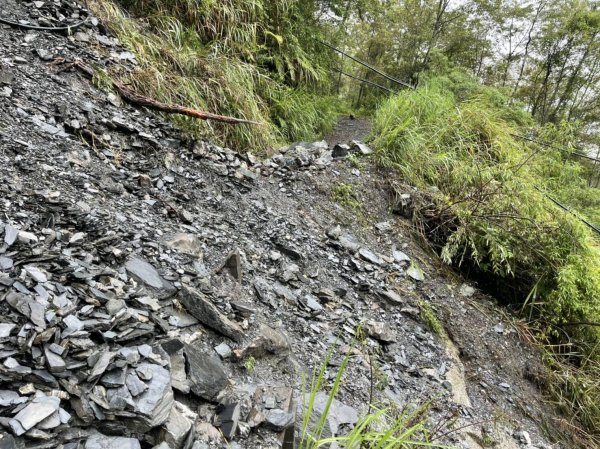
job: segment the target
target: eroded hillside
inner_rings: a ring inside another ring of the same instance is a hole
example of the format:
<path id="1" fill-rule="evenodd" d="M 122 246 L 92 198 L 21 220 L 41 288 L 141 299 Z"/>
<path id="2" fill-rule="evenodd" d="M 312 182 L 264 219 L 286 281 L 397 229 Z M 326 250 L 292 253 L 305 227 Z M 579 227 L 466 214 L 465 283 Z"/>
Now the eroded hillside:
<path id="1" fill-rule="evenodd" d="M 261 148 L 239 153 L 206 142 L 188 140 L 160 115 L 124 103 L 117 93 L 96 86 L 70 63 L 78 59 L 98 67 L 120 64 L 126 71 L 136 60 L 93 18 L 67 35 L 0 24 L 0 237 L 0 423 L 0 448 L 192 448 L 221 447 L 256 448 L 292 447 L 293 435 L 302 431 L 302 385 L 326 361 L 327 351 L 332 350 L 314 415 L 318 416 L 346 353 L 352 353 L 324 432 L 342 435 L 369 411 L 369 404 L 407 409 L 432 401 L 420 417 L 437 442 L 461 448 L 560 448 L 547 439 L 564 424 L 543 396 L 544 374 L 540 358 L 516 323 L 495 307 L 490 299 L 446 269 L 414 241 L 408 221 L 392 213 L 390 190 L 368 158 L 341 157 L 345 151 L 322 142 L 295 144 L 262 161 L 254 156 Z M 35 17 L 39 3 L 7 2 L 16 18 Z M 355 145 L 349 151 L 368 154 L 368 148 Z M 407 186 L 405 200 L 415 193 Z"/>

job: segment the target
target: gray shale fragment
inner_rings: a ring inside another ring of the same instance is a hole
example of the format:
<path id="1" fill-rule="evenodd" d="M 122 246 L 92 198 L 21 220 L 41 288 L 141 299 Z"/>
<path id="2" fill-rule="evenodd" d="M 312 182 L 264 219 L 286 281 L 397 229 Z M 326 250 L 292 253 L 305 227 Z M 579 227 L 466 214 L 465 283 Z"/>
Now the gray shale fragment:
<path id="1" fill-rule="evenodd" d="M 16 392 L 9 390 L 0 390 L 0 406 L 5 407 L 16 405 L 24 403 L 28 401 L 28 397 L 21 396 Z"/>
<path id="2" fill-rule="evenodd" d="M 88 377 L 88 381 L 93 381 L 104 373 L 109 365 L 117 354 L 116 352 L 106 351 L 102 353 L 101 352 L 100 356 L 94 365 Z"/>
<path id="3" fill-rule="evenodd" d="M 207 400 L 214 400 L 217 396 L 228 384 L 228 377 L 224 367 L 219 358 L 205 353 L 189 345 L 184 348 L 188 369 L 188 379 L 191 390 L 194 394 Z"/>
<path id="4" fill-rule="evenodd" d="M 180 293 L 179 298 L 181 302 L 190 314 L 196 318 L 202 323 L 212 329 L 232 339 L 239 343 L 244 337 L 244 333 L 241 327 L 224 316 L 210 301 L 207 296 L 195 289 L 184 285 Z"/>
<path id="5" fill-rule="evenodd" d="M 55 353 L 50 349 L 50 345 L 44 345 L 44 354 L 46 358 L 46 362 L 48 369 L 51 373 L 59 373 L 65 371 L 66 367 L 66 364 L 63 358 Z"/>
<path id="6" fill-rule="evenodd" d="M 161 277 L 157 270 L 148 262 L 146 260 L 139 257 L 132 257 L 126 261 L 125 269 L 132 275 L 146 286 L 156 293 L 159 299 L 164 299 L 173 295 L 176 291 L 175 287 L 168 281 Z"/>
<path id="7" fill-rule="evenodd" d="M 281 431 L 286 429 L 290 427 L 294 424 L 294 415 L 283 410 L 279 409 L 270 409 L 265 414 L 265 425 L 266 425 L 276 431 Z"/>
<path id="8" fill-rule="evenodd" d="M 141 449 L 140 443 L 137 439 L 131 438 L 107 436 L 100 434 L 94 434 L 88 438 L 85 444 L 85 449 Z"/>
<path id="9" fill-rule="evenodd" d="M 193 430 L 194 421 L 190 419 L 183 413 L 186 407 L 176 401 L 171 410 L 169 418 L 164 425 L 164 442 L 168 444 L 168 446 L 175 449 L 179 449 L 183 448 Z"/>
<path id="10" fill-rule="evenodd" d="M 151 377 L 147 383 L 148 389 L 133 400 L 135 402 L 136 412 L 142 415 L 144 424 L 151 428 L 161 425 L 168 419 L 174 400 L 173 391 L 171 387 L 169 372 L 164 368 L 155 364 L 143 363 L 138 368 L 138 373 L 140 370 L 151 373 Z"/>
<path id="11" fill-rule="evenodd" d="M 126 378 L 125 383 L 130 392 L 133 397 L 137 397 L 138 396 L 148 389 L 148 385 L 140 380 L 138 376 L 135 372 L 130 372 Z"/>
<path id="12" fill-rule="evenodd" d="M 34 427 L 39 423 L 47 418 L 51 415 L 59 410 L 60 402 L 59 398 L 51 396 L 43 396 L 34 399 L 12 419 L 8 423 L 15 434 L 15 435 L 19 436 L 23 434 Z"/>

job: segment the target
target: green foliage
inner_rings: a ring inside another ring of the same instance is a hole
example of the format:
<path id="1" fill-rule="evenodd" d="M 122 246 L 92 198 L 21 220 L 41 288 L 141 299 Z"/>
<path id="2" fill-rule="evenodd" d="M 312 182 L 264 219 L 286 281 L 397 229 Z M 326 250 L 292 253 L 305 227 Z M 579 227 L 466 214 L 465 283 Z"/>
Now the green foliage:
<path id="1" fill-rule="evenodd" d="M 265 151 L 285 142 L 314 138 L 331 127 L 337 113 L 336 100 L 328 95 L 328 86 L 318 57 L 313 58 L 305 52 L 313 47 L 299 41 L 294 32 L 301 32 L 300 25 L 306 26 L 304 37 L 318 26 L 313 21 L 301 20 L 301 15 L 309 15 L 309 11 L 291 1 L 278 2 L 230 0 L 221 2 L 207 2 L 192 0 L 167 1 L 157 0 L 122 0 L 123 9 L 111 0 L 94 0 L 90 6 L 134 53 L 139 63 L 138 67 L 125 81 L 142 94 L 167 103 L 176 103 L 201 110 L 248 119 L 263 124 L 234 126 L 175 116 L 176 123 L 196 136 L 215 138 L 222 144 L 246 150 Z M 132 19 L 130 12 L 140 17 Z"/>
<path id="2" fill-rule="evenodd" d="M 352 209 L 359 209 L 362 207 L 362 203 L 357 195 L 354 190 L 354 188 L 351 184 L 345 183 L 339 183 L 333 187 L 333 200 L 344 206 L 348 207 Z"/>
<path id="3" fill-rule="evenodd" d="M 253 356 L 249 356 L 244 360 L 243 364 L 245 368 L 250 374 L 253 373 L 254 370 L 256 366 L 256 360 Z"/>
<path id="4" fill-rule="evenodd" d="M 448 340 L 448 336 L 441 322 L 437 316 L 431 305 L 425 302 L 421 301 L 419 304 L 421 315 L 424 320 L 430 328 L 440 339 L 445 341 Z"/>
<path id="5" fill-rule="evenodd" d="M 519 305 L 528 316 L 536 319 L 537 326 L 553 343 L 574 345 L 579 358 L 599 359 L 596 347 L 600 342 L 600 328 L 593 324 L 600 322 L 600 248 L 598 236 L 580 220 L 600 217 L 600 191 L 589 187 L 583 177 L 584 169 L 579 160 L 571 157 L 569 146 L 562 147 L 558 138 L 556 147 L 540 146 L 515 137 L 532 131 L 545 138 L 568 133 L 568 126 L 533 127 L 531 121 L 507 102 L 498 91 L 489 91 L 461 78 L 446 77 L 431 80 L 414 92 L 404 92 L 386 102 L 377 113 L 374 134 L 377 160 L 383 165 L 396 168 L 404 178 L 428 193 L 421 199 L 423 207 L 415 209 L 415 220 L 424 224 L 421 229 L 435 234 L 436 248 L 447 263 L 479 271 L 505 300 Z M 560 209 L 550 198 L 558 199 L 574 209 L 573 214 Z M 579 392 L 579 404 L 589 402 L 589 393 Z M 597 384 L 590 384 L 596 398 L 599 394 Z M 598 427 L 600 415 L 591 411 Z M 431 314 L 424 310 L 425 320 Z"/>
<path id="6" fill-rule="evenodd" d="M 395 407 L 377 408 L 371 405 L 368 412 L 362 416 L 354 427 L 348 434 L 330 437 L 323 437 L 324 431 L 332 404 L 341 388 L 344 376 L 351 360 L 352 347 L 348 350 L 339 367 L 329 391 L 324 411 L 315 424 L 311 424 L 311 417 L 314 412 L 315 399 L 325 386 L 327 369 L 335 350 L 335 346 L 329 350 L 321 367 L 313 373 L 309 392 L 303 395 L 303 418 L 299 445 L 299 449 L 316 449 L 334 444 L 338 447 L 347 449 L 363 447 L 389 449 L 441 448 L 448 447 L 432 442 L 426 418 L 429 402 L 411 410 L 399 410 Z"/>
<path id="7" fill-rule="evenodd" d="M 284 140 L 288 142 L 311 139 L 318 135 L 322 135 L 331 131 L 336 123 L 337 111 L 336 104 L 338 100 L 333 97 L 324 96 L 298 89 L 284 88 L 276 93 L 276 98 L 271 99 L 271 119 L 278 128 Z"/>

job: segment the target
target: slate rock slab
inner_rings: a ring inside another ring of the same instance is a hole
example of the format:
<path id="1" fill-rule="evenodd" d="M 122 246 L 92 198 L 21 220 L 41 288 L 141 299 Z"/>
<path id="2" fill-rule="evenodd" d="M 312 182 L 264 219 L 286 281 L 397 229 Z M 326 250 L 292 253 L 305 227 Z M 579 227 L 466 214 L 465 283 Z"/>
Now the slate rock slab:
<path id="1" fill-rule="evenodd" d="M 139 441 L 133 438 L 117 437 L 107 436 L 100 434 L 95 434 L 88 438 L 85 444 L 85 449 L 141 449 Z"/>
<path id="2" fill-rule="evenodd" d="M 126 270 L 133 276 L 156 294 L 160 299 L 164 299 L 170 297 L 176 292 L 176 288 L 168 281 L 163 278 L 158 272 L 155 267 L 144 259 L 139 257 L 131 257 L 125 264 Z"/>
<path id="3" fill-rule="evenodd" d="M 191 391 L 196 395 L 207 400 L 214 400 L 218 395 L 228 384 L 228 376 L 223 365 L 218 357 L 207 354 L 196 348 L 190 345 L 186 345 L 184 349 L 187 362 L 188 373 L 187 373 Z"/>
<path id="4" fill-rule="evenodd" d="M 9 424 L 15 435 L 19 436 L 31 429 L 54 413 L 59 410 L 60 402 L 59 398 L 51 396 L 42 396 L 35 399 L 17 414 L 14 418 L 9 421 Z"/>
<path id="5" fill-rule="evenodd" d="M 352 425 L 357 423 L 359 418 L 357 410 L 335 399 L 334 398 L 330 405 L 329 412 L 327 416 L 327 425 L 324 426 L 322 437 L 326 438 L 337 435 L 340 426 L 344 424 Z M 315 429 L 322 415 L 327 407 L 329 396 L 323 392 L 318 392 L 315 397 L 313 403 L 313 410 L 309 420 L 308 427 L 311 431 Z M 302 404 L 299 404 L 297 416 L 300 417 L 304 416 L 302 410 Z M 306 404 L 310 399 L 310 392 L 306 396 Z"/>
<path id="6" fill-rule="evenodd" d="M 174 400 L 174 395 L 171 386 L 171 381 L 169 371 L 158 365 L 147 363 L 143 363 L 138 366 L 138 373 L 141 370 L 151 374 L 151 378 L 147 383 L 148 389 L 134 399 L 137 412 L 145 417 L 144 422 L 150 428 L 158 426 L 162 424 L 168 419 Z"/>
<path id="7" fill-rule="evenodd" d="M 198 319 L 201 323 L 214 330 L 238 342 L 242 340 L 244 336 L 244 332 L 240 326 L 230 320 L 220 312 L 204 294 L 194 288 L 183 286 L 179 296 L 180 301 L 191 315 Z"/>
<path id="8" fill-rule="evenodd" d="M 20 449 L 24 447 L 23 445 L 18 443 L 13 436 L 4 433 L 0 433 L 0 449 Z"/>

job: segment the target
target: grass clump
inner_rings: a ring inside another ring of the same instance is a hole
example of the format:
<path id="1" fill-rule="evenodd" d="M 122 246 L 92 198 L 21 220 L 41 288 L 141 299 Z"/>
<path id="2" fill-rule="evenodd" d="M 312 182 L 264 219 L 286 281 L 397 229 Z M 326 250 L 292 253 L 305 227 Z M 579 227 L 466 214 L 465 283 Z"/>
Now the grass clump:
<path id="1" fill-rule="evenodd" d="M 434 333 L 437 336 L 444 341 L 448 341 L 448 336 L 446 332 L 442 323 L 437 316 L 431 305 L 425 302 L 419 302 L 419 307 L 421 314 L 421 316 L 425 322 Z"/>
<path id="2" fill-rule="evenodd" d="M 234 126 L 213 122 L 205 122 L 186 117 L 173 117 L 176 123 L 196 137 L 210 138 L 237 149 L 266 150 L 287 142 L 313 138 L 329 130 L 337 113 L 337 100 L 330 95 L 321 59 L 309 52 L 312 47 L 301 40 L 317 32 L 317 24 L 312 22 L 309 9 L 290 0 L 279 2 L 232 0 L 209 2 L 197 0 L 91 0 L 90 7 L 135 55 L 138 63 L 136 69 L 129 74 L 114 68 L 111 75 L 132 86 L 137 92 L 166 103 L 175 103 L 223 115 L 229 115 L 261 123 L 261 126 L 249 125 Z"/>
<path id="3" fill-rule="evenodd" d="M 449 447 L 434 443 L 427 420 L 428 403 L 410 410 L 400 410 L 395 407 L 378 408 L 369 403 L 368 412 L 363 415 L 349 432 L 344 435 L 324 436 L 329 414 L 333 403 L 341 388 L 344 376 L 351 360 L 352 348 L 347 352 L 339 367 L 327 396 L 327 400 L 324 410 L 317 420 L 310 420 L 315 410 L 315 402 L 318 394 L 324 389 L 326 381 L 326 371 L 334 351 L 334 346 L 328 352 L 324 361 L 320 368 L 314 371 L 309 392 L 303 395 L 303 419 L 300 431 L 298 449 L 317 449 L 335 444 L 339 447 L 348 449 L 366 447 L 371 448 L 392 449 L 441 448 Z"/>
<path id="4" fill-rule="evenodd" d="M 580 220 L 600 217 L 600 191 L 586 186 L 584 163 L 569 156 L 569 151 L 538 146 L 514 136 L 560 134 L 561 129 L 535 128 L 525 112 L 515 105 L 510 106 L 499 91 L 465 82 L 464 77 L 454 80 L 447 78 L 429 80 L 415 91 L 403 92 L 384 103 L 376 115 L 374 133 L 377 160 L 385 166 L 395 168 L 403 179 L 420 188 L 413 219 L 423 233 L 427 234 L 444 261 L 476 274 L 507 303 L 513 304 L 522 311 L 555 348 L 568 352 L 568 360 L 582 367 L 587 360 L 599 360 L 600 323 L 600 248 L 598 236 Z M 569 390 L 570 398 L 579 397 L 582 402 L 593 393 L 588 389 Z M 592 415 L 593 429 L 600 432 L 600 413 L 588 407 Z M 558 207 L 552 199 L 568 204 L 575 212 L 567 212 Z M 590 385 L 597 392 L 598 386 Z"/>
<path id="5" fill-rule="evenodd" d="M 348 207 L 352 209 L 357 210 L 361 208 L 362 204 L 358 196 L 354 190 L 353 184 L 343 183 L 339 183 L 333 187 L 332 193 L 333 197 L 333 200 L 341 205 Z"/>
<path id="6" fill-rule="evenodd" d="M 253 356 L 249 356 L 244 360 L 243 364 L 248 373 L 252 374 L 254 372 L 256 365 L 256 360 Z"/>

